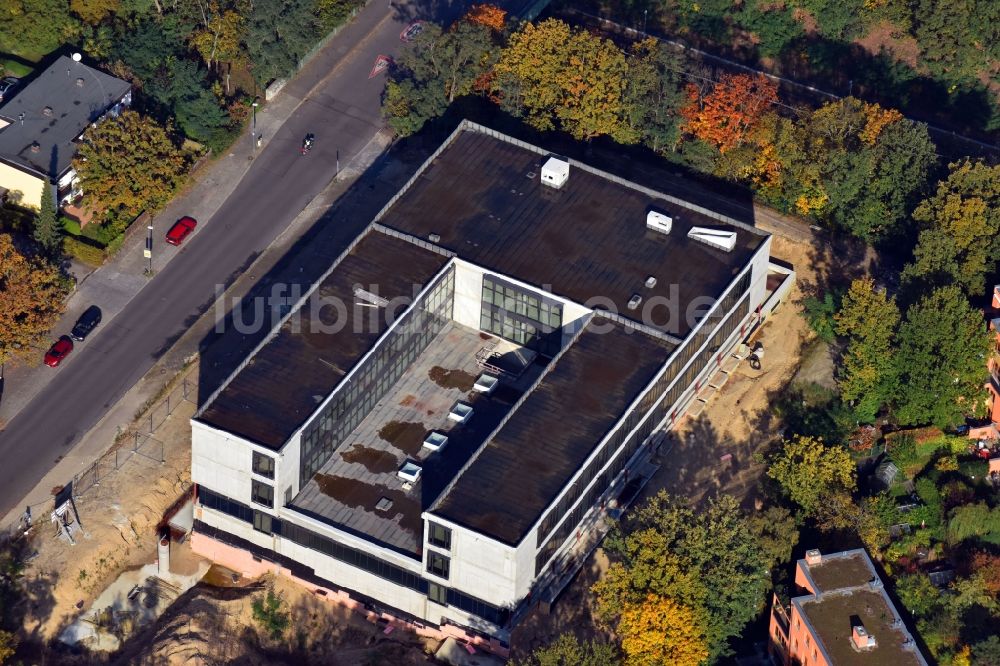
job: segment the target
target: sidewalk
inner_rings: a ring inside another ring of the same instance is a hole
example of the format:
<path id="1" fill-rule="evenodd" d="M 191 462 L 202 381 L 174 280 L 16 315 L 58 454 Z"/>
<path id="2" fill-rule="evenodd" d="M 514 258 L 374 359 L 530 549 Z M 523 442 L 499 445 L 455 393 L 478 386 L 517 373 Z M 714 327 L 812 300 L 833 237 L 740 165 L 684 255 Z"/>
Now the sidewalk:
<path id="1" fill-rule="evenodd" d="M 249 127 L 225 155 L 219 156 L 202 170 L 171 203 L 152 219 L 154 243 L 152 265 L 155 277 L 180 250 L 164 243 L 163 238 L 170 225 L 184 214 L 196 217 L 200 226 L 210 224 L 214 215 L 236 188 L 253 163 L 254 156 L 263 151 L 267 143 L 310 95 L 335 73 L 352 50 L 370 38 L 390 15 L 385 4 L 369 3 L 293 78 L 272 101 L 257 109 L 256 132 L 264 141 L 261 147 L 254 150 Z M 69 332 L 79 315 L 92 304 L 102 309 L 104 328 L 144 288 L 150 278 L 145 275 L 149 261 L 142 255 L 147 234 L 137 230 L 132 233 L 118 253 L 104 265 L 83 278 L 68 301 L 65 314 L 50 333 L 52 341 Z M 41 364 L 44 346 L 30 356 L 7 363 L 4 369 L 5 388 L 0 405 L 0 429 L 14 418 L 59 373 Z M 197 232 L 186 241 L 193 242 Z"/>

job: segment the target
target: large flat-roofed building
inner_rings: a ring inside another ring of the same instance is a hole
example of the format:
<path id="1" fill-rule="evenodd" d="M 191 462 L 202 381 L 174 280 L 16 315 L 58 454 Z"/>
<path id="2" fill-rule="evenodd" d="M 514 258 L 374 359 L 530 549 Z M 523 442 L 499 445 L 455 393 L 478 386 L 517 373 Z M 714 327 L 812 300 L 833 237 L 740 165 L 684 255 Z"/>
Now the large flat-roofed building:
<path id="1" fill-rule="evenodd" d="M 197 550 L 246 574 L 277 568 L 341 602 L 366 607 L 423 630 L 455 635 L 502 652 L 513 622 L 580 563 L 580 547 L 635 490 L 662 435 L 719 386 L 738 360 L 734 355 L 792 281 L 769 262 L 770 237 L 747 224 L 680 201 L 464 121 L 221 388 L 206 400 L 192 421 L 192 477 L 199 487 L 193 544 Z"/>
<path id="2" fill-rule="evenodd" d="M 795 585 L 802 593 L 791 599 L 788 609 L 775 597 L 770 618 L 770 650 L 775 659 L 786 666 L 797 664 L 804 666 L 928 666 L 884 587 L 881 579 L 867 553 L 861 549 L 823 555 L 817 550 L 808 551 L 796 564 Z"/>

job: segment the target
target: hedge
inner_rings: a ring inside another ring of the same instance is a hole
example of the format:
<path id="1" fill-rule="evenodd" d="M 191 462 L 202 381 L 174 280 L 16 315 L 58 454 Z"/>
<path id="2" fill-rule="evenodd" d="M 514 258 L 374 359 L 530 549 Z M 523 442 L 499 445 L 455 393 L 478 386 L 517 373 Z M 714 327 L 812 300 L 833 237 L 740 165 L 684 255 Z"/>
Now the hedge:
<path id="1" fill-rule="evenodd" d="M 66 236 L 63 241 L 64 250 L 69 256 L 73 257 L 86 264 L 96 267 L 102 265 L 105 259 L 105 250 L 95 244 L 89 243 L 84 240 L 80 237 Z"/>

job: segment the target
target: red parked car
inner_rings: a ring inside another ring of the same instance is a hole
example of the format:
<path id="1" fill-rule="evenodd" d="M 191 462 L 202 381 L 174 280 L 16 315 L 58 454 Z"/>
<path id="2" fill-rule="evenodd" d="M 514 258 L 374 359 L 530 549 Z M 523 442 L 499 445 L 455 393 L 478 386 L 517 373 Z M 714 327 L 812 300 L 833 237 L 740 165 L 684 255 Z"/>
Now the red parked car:
<path id="1" fill-rule="evenodd" d="M 186 237 L 194 230 L 197 225 L 197 220 L 188 216 L 184 216 L 175 223 L 166 234 L 166 242 L 175 246 L 179 246 Z"/>
<path id="2" fill-rule="evenodd" d="M 70 353 L 73 349 L 73 343 L 69 336 L 62 336 L 54 343 L 46 353 L 44 359 L 45 364 L 53 368 L 58 366 Z"/>

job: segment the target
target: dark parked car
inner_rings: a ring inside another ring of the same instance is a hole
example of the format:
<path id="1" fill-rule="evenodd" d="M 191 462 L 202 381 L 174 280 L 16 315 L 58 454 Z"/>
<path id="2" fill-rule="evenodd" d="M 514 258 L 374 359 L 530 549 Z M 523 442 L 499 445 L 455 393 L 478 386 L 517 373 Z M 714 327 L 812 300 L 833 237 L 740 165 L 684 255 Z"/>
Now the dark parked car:
<path id="1" fill-rule="evenodd" d="M 184 216 L 175 223 L 170 229 L 166 235 L 166 242 L 175 246 L 179 246 L 183 241 L 195 228 L 197 224 L 196 220 L 188 216 Z"/>
<path id="2" fill-rule="evenodd" d="M 77 341 L 82 341 L 100 324 L 102 317 L 102 312 L 98 306 L 92 305 L 82 313 L 71 331 L 70 336 Z"/>
<path id="3" fill-rule="evenodd" d="M 46 353 L 44 359 L 45 364 L 53 368 L 58 366 L 69 354 L 73 349 L 73 341 L 67 336 L 61 336 L 50 348 Z"/>

